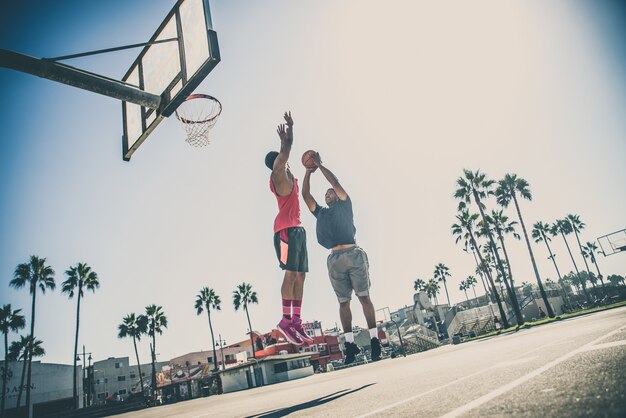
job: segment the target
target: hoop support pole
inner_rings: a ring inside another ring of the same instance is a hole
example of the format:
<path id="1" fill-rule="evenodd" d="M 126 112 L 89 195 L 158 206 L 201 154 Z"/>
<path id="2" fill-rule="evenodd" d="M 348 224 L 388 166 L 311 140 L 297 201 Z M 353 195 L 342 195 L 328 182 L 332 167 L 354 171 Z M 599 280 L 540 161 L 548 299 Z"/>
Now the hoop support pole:
<path id="1" fill-rule="evenodd" d="M 154 109 L 158 109 L 161 104 L 160 96 L 103 76 L 49 60 L 36 58 L 0 48 L 0 66 L 40 77 L 114 98 Z"/>

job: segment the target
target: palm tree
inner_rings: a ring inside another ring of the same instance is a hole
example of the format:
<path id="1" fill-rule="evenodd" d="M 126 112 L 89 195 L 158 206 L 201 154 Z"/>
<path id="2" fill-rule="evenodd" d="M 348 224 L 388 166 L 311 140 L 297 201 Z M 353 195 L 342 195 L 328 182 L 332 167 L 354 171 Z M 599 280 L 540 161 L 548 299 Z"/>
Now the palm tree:
<path id="1" fill-rule="evenodd" d="M 468 283 L 469 287 L 471 287 L 475 297 L 475 299 L 477 302 L 478 304 L 478 300 L 475 289 L 475 285 L 477 284 L 477 279 L 473 276 L 471 275 L 466 278 L 466 282 Z"/>
<path id="2" fill-rule="evenodd" d="M 24 388 L 24 382 L 27 372 L 27 364 L 29 363 L 29 359 L 45 355 L 45 351 L 42 346 L 43 342 L 30 336 L 20 336 L 20 340 L 12 342 L 9 348 L 9 360 L 14 361 L 23 361 L 22 373 L 16 406 L 16 410 L 19 410 L 21 402 L 22 393 Z M 28 401 L 26 401 L 26 406 L 28 406 Z"/>
<path id="3" fill-rule="evenodd" d="M 472 249 L 479 249 L 474 234 L 474 229 L 478 216 L 477 214 L 470 214 L 467 209 L 462 209 L 456 216 L 458 224 L 452 224 L 452 233 L 457 237 L 456 240 L 457 244 L 466 235 L 469 237 Z M 502 306 L 501 300 L 496 290 L 496 287 L 490 272 L 484 259 L 480 251 L 476 251 L 478 257 L 480 261 L 479 267 L 486 274 L 492 292 L 498 306 L 504 328 L 509 328 L 509 325 L 507 317 Z"/>
<path id="4" fill-rule="evenodd" d="M 155 364 L 156 358 L 156 334 L 162 335 L 164 328 L 167 328 L 167 318 L 162 310 L 162 307 L 153 304 L 146 307 L 146 311 L 145 315 L 147 319 L 147 333 L 152 338 L 151 351 L 151 355 L 152 375 L 151 380 L 152 392 L 155 402 L 156 400 L 157 391 L 156 372 L 156 368 Z"/>
<path id="5" fill-rule="evenodd" d="M 9 332 L 17 332 L 25 327 L 25 320 L 24 316 L 20 314 L 21 309 L 13 310 L 11 304 L 5 304 L 0 310 L 0 330 L 4 337 L 4 346 L 5 350 L 4 367 L 2 377 L 2 392 L 0 410 L 0 416 L 4 416 L 5 404 L 6 395 L 7 391 L 6 387 L 8 379 L 7 372 L 8 374 L 9 354 L 8 336 Z"/>
<path id="6" fill-rule="evenodd" d="M 549 232 L 554 236 L 561 234 L 575 269 L 577 275 L 581 275 L 579 271 L 565 236 L 573 232 L 572 224 L 566 219 L 557 220 L 552 226 Z M 588 303 L 591 304 L 591 300 L 589 296 L 586 288 L 585 281 L 580 280 L 584 294 Z"/>
<path id="7" fill-rule="evenodd" d="M 482 201 L 493 194 L 492 188 L 495 182 L 486 178 L 485 174 L 478 170 L 475 172 L 465 169 L 464 176 L 457 179 L 458 188 L 455 192 L 454 197 L 460 200 L 458 208 L 460 210 L 466 208 L 473 200 L 480 212 L 482 221 L 486 226 L 487 222 L 485 212 L 485 206 Z M 518 325 L 521 326 L 524 322 L 514 291 L 511 290 L 506 279 L 506 274 L 494 241 L 492 234 L 486 230 L 489 243 L 494 250 L 496 265 L 504 281 L 513 309 Z"/>
<path id="8" fill-rule="evenodd" d="M 440 287 L 436 279 L 429 279 L 425 286 L 425 289 L 429 298 L 433 298 L 435 302 L 435 305 L 438 305 L 437 293 L 438 295 L 440 288 Z"/>
<path id="9" fill-rule="evenodd" d="M 549 243 L 551 239 L 548 234 L 550 234 L 551 228 L 548 224 L 540 221 L 533 224 L 532 236 L 535 242 L 536 243 L 543 242 L 545 243 L 549 253 L 550 254 L 548 258 L 551 259 L 556 270 L 560 282 L 562 278 L 559 270 L 555 260 L 555 256 L 552 252 Z"/>
<path id="10" fill-rule="evenodd" d="M 449 268 L 442 263 L 438 263 L 435 267 L 434 273 L 434 278 L 439 281 L 443 282 L 446 295 L 448 303 L 448 306 L 452 306 L 451 305 L 447 289 L 447 284 L 446 277 L 450 277 Z"/>
<path id="11" fill-rule="evenodd" d="M 555 314 L 548 300 L 547 295 L 543 287 L 541 279 L 524 222 L 517 197 L 519 196 L 527 200 L 532 201 L 532 196 L 528 182 L 514 174 L 506 174 L 503 179 L 498 182 L 498 186 L 495 192 L 498 204 L 506 208 L 512 202 L 514 203 L 518 217 L 523 233 L 533 268 L 534 273 L 541 296 L 548 311 L 548 317 L 554 318 Z"/>
<path id="12" fill-rule="evenodd" d="M 579 216 L 572 214 L 568 214 L 566 218 L 569 222 L 575 235 L 579 248 L 580 252 L 583 257 L 583 260 L 588 274 L 591 274 L 586 258 L 584 255 L 583 247 L 580 242 L 579 233 L 584 229 L 586 225 L 581 221 Z"/>
<path id="13" fill-rule="evenodd" d="M 73 370 L 74 374 L 73 383 L 73 390 L 74 408 L 77 409 L 79 400 L 77 390 L 77 363 L 80 308 L 81 299 L 84 295 L 83 289 L 90 290 L 93 294 L 100 285 L 99 280 L 96 272 L 92 270 L 90 266 L 85 263 L 77 263 L 77 266 L 71 266 L 65 273 L 67 279 L 62 284 L 62 288 L 61 293 L 66 293 L 71 300 L 77 294 L 76 325 L 73 364 Z"/>
<path id="14" fill-rule="evenodd" d="M 498 211 L 493 210 L 491 214 L 486 216 L 488 225 L 491 225 L 493 231 L 497 236 L 505 256 L 505 262 L 507 266 L 508 274 L 508 278 L 512 289 L 515 289 L 511 269 L 510 262 L 504 241 L 504 234 L 512 234 L 514 238 L 519 240 L 520 237 L 515 230 L 515 225 L 518 223 L 514 221 L 509 222 L 509 218 L 505 215 L 504 215 L 502 210 Z"/>
<path id="15" fill-rule="evenodd" d="M 423 280 L 418 278 L 418 279 L 415 280 L 414 285 L 414 290 L 417 291 L 423 291 L 426 284 L 427 283 Z"/>
<path id="16" fill-rule="evenodd" d="M 603 290 L 606 292 L 605 283 L 604 285 L 603 277 L 600 272 L 595 255 L 597 253 L 599 253 L 598 248 L 596 244 L 592 242 L 587 242 L 583 247 L 582 251 L 585 258 L 589 257 L 594 265 L 596 266 L 597 273 L 597 277 L 600 279 Z"/>
<path id="17" fill-rule="evenodd" d="M 469 300 L 467 294 L 467 290 L 468 290 L 470 286 L 468 282 L 464 280 L 460 282 L 459 286 L 459 290 L 464 291 L 466 299 L 466 301 L 468 304 L 469 307 Z"/>
<path id="18" fill-rule="evenodd" d="M 19 289 L 28 285 L 32 299 L 30 337 L 34 336 L 35 317 L 36 297 L 37 289 L 40 289 L 43 294 L 45 294 L 46 289 L 54 290 L 56 286 L 54 279 L 54 271 L 51 266 L 46 265 L 46 258 L 42 258 L 32 255 L 27 263 L 18 264 L 14 272 L 14 278 L 10 281 L 9 286 Z M 28 363 L 27 370 L 26 405 L 28 408 L 30 404 L 32 374 L 32 355 L 27 355 L 26 362 Z M 35 347 L 32 344 L 28 347 Z"/>
<path id="19" fill-rule="evenodd" d="M 251 350 L 252 350 L 253 358 L 256 358 L 255 353 L 255 348 L 253 338 L 253 332 L 249 315 L 249 304 L 253 303 L 258 305 L 258 300 L 257 293 L 252 290 L 252 285 L 244 282 L 237 286 L 235 291 L 233 291 L 232 297 L 233 305 L 236 312 L 240 307 L 245 311 L 250 332 Z"/>
<path id="20" fill-rule="evenodd" d="M 220 297 L 216 294 L 215 290 L 204 286 L 200 291 L 196 298 L 195 307 L 198 316 L 205 310 L 207 313 L 212 344 L 213 352 L 213 356 L 214 372 L 217 378 L 218 395 L 223 393 L 221 378 L 218 372 L 216 351 L 215 346 L 215 342 L 211 319 L 211 309 L 216 310 L 221 310 L 221 302 Z"/>
<path id="21" fill-rule="evenodd" d="M 617 287 L 620 283 L 623 285 L 624 285 L 624 277 L 620 275 L 615 274 L 607 276 L 607 279 L 612 285 Z"/>
<path id="22" fill-rule="evenodd" d="M 148 318 L 144 315 L 136 316 L 133 312 L 124 317 L 122 323 L 118 327 L 118 338 L 132 337 L 136 357 L 142 397 L 144 396 L 144 392 L 143 377 L 140 366 L 140 362 L 138 354 L 137 343 L 141 338 L 141 336 L 147 334 Z"/>

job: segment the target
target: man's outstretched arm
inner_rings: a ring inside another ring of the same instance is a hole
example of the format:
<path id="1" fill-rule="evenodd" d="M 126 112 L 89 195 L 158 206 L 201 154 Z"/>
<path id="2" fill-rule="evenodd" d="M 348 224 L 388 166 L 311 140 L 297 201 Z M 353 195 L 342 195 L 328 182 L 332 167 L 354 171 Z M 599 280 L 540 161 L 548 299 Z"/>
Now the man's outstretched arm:
<path id="1" fill-rule="evenodd" d="M 289 158 L 293 140 L 293 120 L 290 113 L 285 112 L 284 117 L 288 125 L 282 124 L 277 127 L 277 132 L 281 141 L 281 146 L 280 151 L 274 162 L 272 173 L 272 180 L 278 194 L 282 196 L 285 196 L 290 194 L 293 188 L 293 181 L 287 176 L 287 162 Z"/>
<path id="2" fill-rule="evenodd" d="M 344 188 L 342 187 L 337 178 L 331 171 L 322 164 L 321 159 L 319 153 L 316 153 L 312 158 L 315 164 L 321 171 L 334 190 L 340 200 L 346 200 L 348 196 Z"/>
<path id="3" fill-rule="evenodd" d="M 312 212 L 314 212 L 318 205 L 313 197 L 310 192 L 310 177 L 312 173 L 316 169 L 311 169 L 307 168 L 306 171 L 303 182 L 302 192 L 302 196 L 308 208 Z"/>
<path id="4" fill-rule="evenodd" d="M 293 142 L 293 120 L 290 112 L 285 112 L 284 117 L 286 124 L 282 124 L 278 126 L 277 130 L 281 143 L 280 151 L 278 155 L 275 160 L 273 168 L 275 170 L 284 170 L 287 162 L 289 158 L 291 149 Z"/>

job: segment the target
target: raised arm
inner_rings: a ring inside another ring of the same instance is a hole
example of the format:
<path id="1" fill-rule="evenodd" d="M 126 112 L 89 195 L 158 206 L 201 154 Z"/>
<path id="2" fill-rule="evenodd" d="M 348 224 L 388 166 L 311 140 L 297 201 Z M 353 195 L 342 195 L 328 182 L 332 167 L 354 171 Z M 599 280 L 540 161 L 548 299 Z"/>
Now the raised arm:
<path id="1" fill-rule="evenodd" d="M 319 153 L 316 153 L 312 158 L 317 167 L 319 168 L 334 190 L 338 198 L 343 201 L 347 199 L 348 196 L 344 188 L 342 187 L 337 178 L 331 171 L 322 164 L 321 159 Z"/>
<path id="2" fill-rule="evenodd" d="M 279 125 L 277 129 L 277 132 L 281 141 L 280 151 L 274 162 L 272 173 L 272 179 L 277 192 L 279 195 L 284 196 L 291 193 L 293 186 L 293 181 L 287 174 L 287 165 L 293 141 L 293 120 L 290 113 L 285 112 L 284 117 L 287 123 Z"/>
<path id="3" fill-rule="evenodd" d="M 312 212 L 314 212 L 318 205 L 316 201 L 313 197 L 310 192 L 310 180 L 311 174 L 317 169 L 315 168 L 311 169 L 307 167 L 303 182 L 302 191 L 302 196 L 308 208 Z"/>

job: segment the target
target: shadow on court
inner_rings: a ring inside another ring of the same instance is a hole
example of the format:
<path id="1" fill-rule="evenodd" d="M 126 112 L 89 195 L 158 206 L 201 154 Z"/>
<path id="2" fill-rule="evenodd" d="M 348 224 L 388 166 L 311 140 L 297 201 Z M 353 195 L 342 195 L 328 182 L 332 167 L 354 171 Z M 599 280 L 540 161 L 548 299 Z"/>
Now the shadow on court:
<path id="1" fill-rule="evenodd" d="M 356 392 L 373 385 L 377 383 L 370 383 L 359 388 L 351 390 L 347 389 L 330 394 L 319 398 L 296 405 L 285 408 L 272 410 L 258 414 L 248 416 L 247 418 L 276 417 L 282 417 L 298 411 L 316 407 L 335 400 L 352 393 Z"/>

